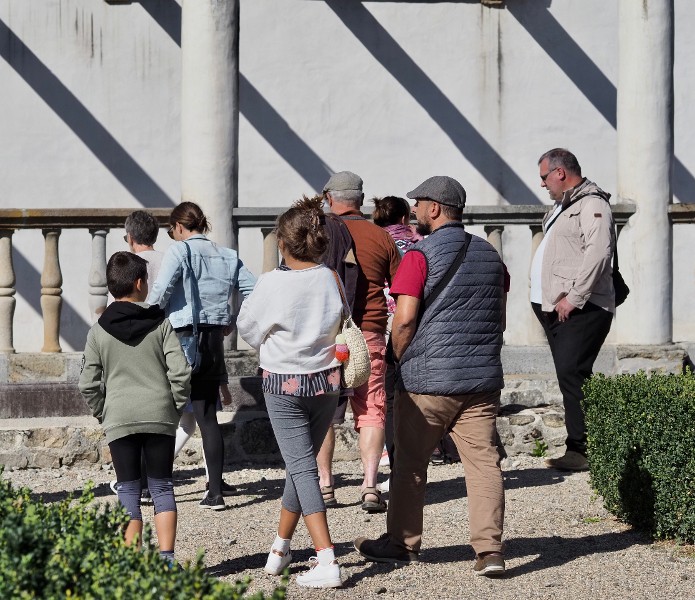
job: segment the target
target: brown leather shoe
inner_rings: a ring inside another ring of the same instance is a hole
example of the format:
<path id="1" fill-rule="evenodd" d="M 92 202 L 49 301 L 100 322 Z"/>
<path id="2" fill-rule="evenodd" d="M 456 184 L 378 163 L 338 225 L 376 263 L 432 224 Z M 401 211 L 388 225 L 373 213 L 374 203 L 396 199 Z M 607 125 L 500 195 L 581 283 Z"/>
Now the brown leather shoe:
<path id="1" fill-rule="evenodd" d="M 575 451 L 567 450 L 564 456 L 557 458 L 546 459 L 545 463 L 547 467 L 570 471 L 585 471 L 589 469 L 587 457 Z"/>
<path id="2" fill-rule="evenodd" d="M 363 556 L 369 560 L 376 562 L 398 564 L 418 562 L 418 553 L 409 551 L 392 543 L 388 532 L 375 540 L 371 540 L 364 537 L 357 538 L 354 542 L 355 549 Z"/>
<path id="3" fill-rule="evenodd" d="M 474 572 L 476 575 L 492 577 L 504 575 L 505 571 L 505 562 L 503 556 L 499 553 L 485 553 L 484 555 L 478 556 L 474 568 Z"/>

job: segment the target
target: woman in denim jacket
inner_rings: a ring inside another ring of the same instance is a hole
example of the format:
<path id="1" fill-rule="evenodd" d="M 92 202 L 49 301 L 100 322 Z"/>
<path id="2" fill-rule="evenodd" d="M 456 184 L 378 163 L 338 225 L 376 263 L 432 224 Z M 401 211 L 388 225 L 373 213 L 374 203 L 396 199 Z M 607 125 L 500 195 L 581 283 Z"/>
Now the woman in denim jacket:
<path id="1" fill-rule="evenodd" d="M 209 491 L 200 503 L 200 507 L 221 510 L 225 508 L 222 492 L 223 442 L 216 415 L 219 387 L 227 378 L 224 360 L 223 339 L 229 333 L 233 318 L 229 302 L 235 287 L 247 298 L 254 286 L 256 278 L 243 264 L 234 250 L 219 246 L 204 236 L 209 230 L 207 219 L 198 205 L 191 202 L 183 202 L 172 210 L 168 235 L 177 242 L 170 246 L 163 257 L 159 273 L 149 293 L 148 302 L 165 308 L 167 316 L 178 336 L 189 363 L 194 364 L 197 349 L 199 353 L 199 368 L 191 377 L 191 405 L 202 436 L 203 446 L 209 473 Z M 193 306 L 196 306 L 198 337 L 193 336 Z"/>

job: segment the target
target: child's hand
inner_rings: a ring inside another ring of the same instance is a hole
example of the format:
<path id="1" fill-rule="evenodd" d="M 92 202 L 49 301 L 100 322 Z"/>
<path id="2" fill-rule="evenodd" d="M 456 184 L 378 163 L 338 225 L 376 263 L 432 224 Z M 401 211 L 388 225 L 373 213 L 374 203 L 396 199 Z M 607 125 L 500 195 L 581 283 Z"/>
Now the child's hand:
<path id="1" fill-rule="evenodd" d="M 220 384 L 221 403 L 226 406 L 231 404 L 232 400 L 231 394 L 227 384 L 225 383 Z"/>

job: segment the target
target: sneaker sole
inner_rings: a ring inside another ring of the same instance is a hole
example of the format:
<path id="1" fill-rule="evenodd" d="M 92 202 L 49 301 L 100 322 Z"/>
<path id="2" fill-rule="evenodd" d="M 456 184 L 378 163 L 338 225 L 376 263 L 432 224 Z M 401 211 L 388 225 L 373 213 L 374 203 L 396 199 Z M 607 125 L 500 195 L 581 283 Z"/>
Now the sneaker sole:
<path id="1" fill-rule="evenodd" d="M 365 558 L 374 562 L 389 564 L 395 564 L 404 565 L 411 564 L 419 562 L 419 558 L 415 557 L 411 557 L 400 559 L 389 557 L 378 557 L 369 555 L 363 551 L 353 544 L 353 546 L 358 553 Z"/>
<path id="2" fill-rule="evenodd" d="M 331 579 L 329 580 L 323 580 L 307 582 L 301 582 L 298 580 L 296 580 L 297 585 L 301 587 L 320 588 L 335 588 L 344 586 L 342 580 L 337 580 Z"/>
<path id="3" fill-rule="evenodd" d="M 199 503 L 199 507 L 205 509 L 217 511 L 222 511 L 226 509 L 226 505 L 217 505 L 213 506 L 209 505 L 200 505 Z"/>
<path id="4" fill-rule="evenodd" d="M 495 577 L 500 576 L 504 574 L 506 570 L 504 567 L 496 567 L 488 567 L 479 571 L 475 571 L 475 575 L 484 576 Z"/>

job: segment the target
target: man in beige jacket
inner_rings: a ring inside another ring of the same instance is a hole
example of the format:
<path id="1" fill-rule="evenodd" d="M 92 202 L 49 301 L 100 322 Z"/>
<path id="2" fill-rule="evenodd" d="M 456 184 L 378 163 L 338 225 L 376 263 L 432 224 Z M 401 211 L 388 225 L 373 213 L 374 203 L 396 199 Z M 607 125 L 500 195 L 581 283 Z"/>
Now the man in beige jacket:
<path id="1" fill-rule="evenodd" d="M 531 305 L 548 338 L 563 399 L 567 432 L 566 453 L 562 457 L 546 460 L 547 466 L 567 470 L 584 470 L 588 469 L 586 445 L 587 440 L 584 416 L 581 406 L 583 384 L 592 374 L 593 364 L 610 329 L 615 308 L 615 295 L 612 278 L 612 261 L 615 245 L 615 229 L 609 201 L 610 195 L 602 191 L 597 185 L 583 177 L 576 157 L 567 150 L 556 148 L 543 154 L 538 161 L 541 184 L 555 203 L 543 220 L 544 238 L 534 256 L 531 271 Z"/>

